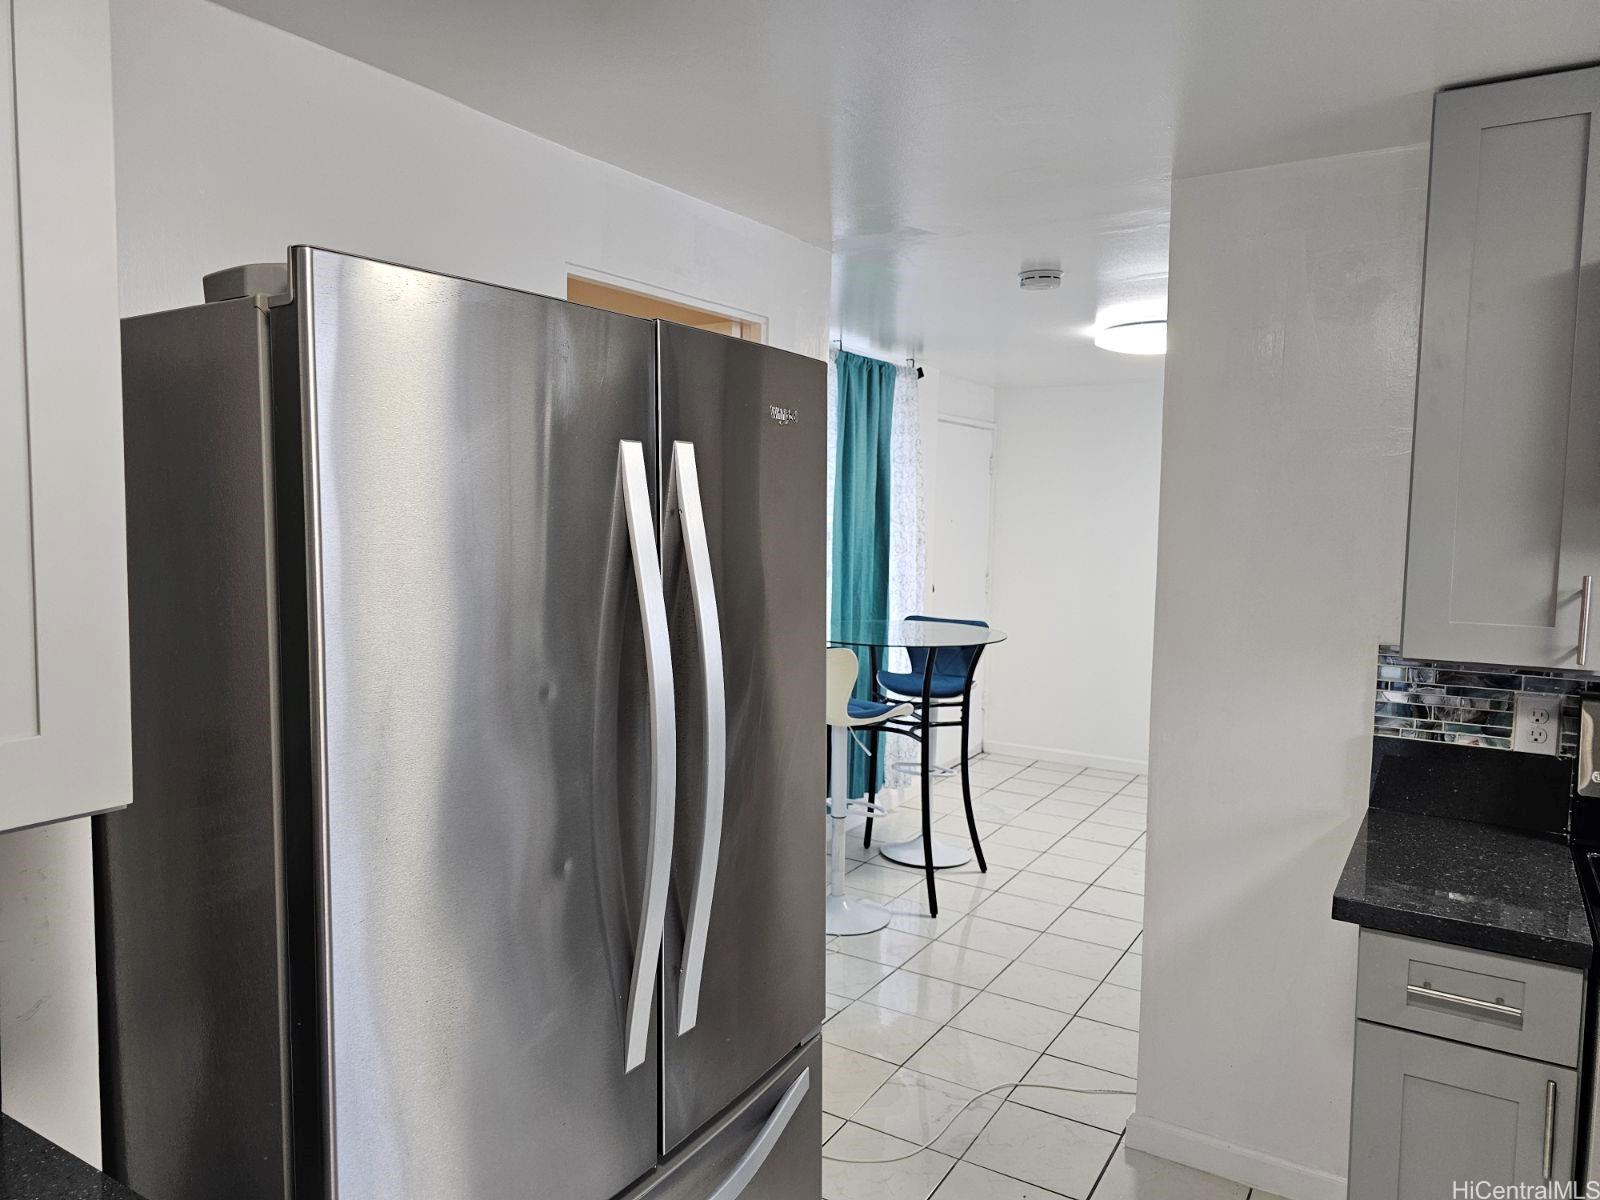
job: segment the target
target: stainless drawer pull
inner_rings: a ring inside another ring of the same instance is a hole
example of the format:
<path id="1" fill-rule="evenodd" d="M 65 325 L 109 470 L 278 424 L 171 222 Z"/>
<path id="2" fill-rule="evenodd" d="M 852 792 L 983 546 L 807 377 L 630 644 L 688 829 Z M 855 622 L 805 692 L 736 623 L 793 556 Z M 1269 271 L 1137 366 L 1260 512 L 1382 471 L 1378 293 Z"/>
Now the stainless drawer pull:
<path id="1" fill-rule="evenodd" d="M 1548 1080 L 1546 1084 L 1544 1126 L 1542 1148 L 1542 1170 L 1544 1180 L 1551 1181 L 1553 1174 L 1556 1099 L 1557 1087 L 1556 1081 Z"/>
<path id="2" fill-rule="evenodd" d="M 1522 1008 L 1442 991 L 1423 985 L 1407 984 L 1406 989 L 1407 996 L 1443 1004 L 1459 1006 L 1473 1012 L 1520 1020 L 1524 1014 Z"/>

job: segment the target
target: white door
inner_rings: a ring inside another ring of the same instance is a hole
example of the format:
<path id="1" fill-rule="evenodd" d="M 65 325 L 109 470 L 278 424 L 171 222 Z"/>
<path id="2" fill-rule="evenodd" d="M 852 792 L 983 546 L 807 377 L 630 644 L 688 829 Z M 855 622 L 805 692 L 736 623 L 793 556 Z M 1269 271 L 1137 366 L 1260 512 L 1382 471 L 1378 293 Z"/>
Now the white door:
<path id="1" fill-rule="evenodd" d="M 993 440 L 993 428 L 940 419 L 937 427 L 928 553 L 929 611 L 930 615 L 989 620 L 989 575 Z M 982 667 L 975 691 L 970 745 L 974 754 L 983 745 Z M 949 764 L 960 754 L 958 730 L 943 730 L 934 761 Z"/>

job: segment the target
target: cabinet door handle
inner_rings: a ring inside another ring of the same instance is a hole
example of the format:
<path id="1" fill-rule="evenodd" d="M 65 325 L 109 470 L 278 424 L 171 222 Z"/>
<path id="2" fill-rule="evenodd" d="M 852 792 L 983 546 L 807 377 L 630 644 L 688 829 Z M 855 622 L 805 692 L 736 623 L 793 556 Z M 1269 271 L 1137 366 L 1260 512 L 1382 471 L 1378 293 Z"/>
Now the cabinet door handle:
<path id="1" fill-rule="evenodd" d="M 1589 649 L 1589 636 L 1594 586 L 1594 575 L 1583 575 L 1579 621 L 1577 656 L 1576 660 L 1578 667 L 1586 667 Z"/>
<path id="2" fill-rule="evenodd" d="M 1407 984 L 1406 989 L 1407 996 L 1443 1004 L 1466 1008 L 1474 1013 L 1487 1014 L 1520 1020 L 1524 1014 L 1522 1008 L 1442 991 L 1423 985 Z"/>
<path id="3" fill-rule="evenodd" d="M 1545 1182 L 1552 1180 L 1554 1163 L 1555 1123 L 1557 1084 L 1555 1080 L 1547 1080 L 1545 1095 L 1545 1107 L 1542 1152 L 1542 1171 Z"/>

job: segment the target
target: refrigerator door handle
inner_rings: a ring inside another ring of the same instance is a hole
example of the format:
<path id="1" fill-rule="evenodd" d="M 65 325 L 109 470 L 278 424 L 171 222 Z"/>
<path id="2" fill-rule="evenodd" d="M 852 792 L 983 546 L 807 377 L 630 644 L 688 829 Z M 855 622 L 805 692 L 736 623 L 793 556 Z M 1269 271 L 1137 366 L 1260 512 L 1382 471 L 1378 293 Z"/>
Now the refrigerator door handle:
<path id="1" fill-rule="evenodd" d="M 763 1128 L 730 1173 L 707 1200 L 738 1200 L 763 1165 L 782 1136 L 809 1090 L 811 1071 L 807 1066 L 791 1084 Z"/>
<path id="2" fill-rule="evenodd" d="M 678 1035 L 687 1034 L 696 1024 L 721 843 L 727 763 L 726 707 L 723 648 L 694 444 L 680 441 L 673 445 L 666 506 L 667 521 L 682 540 L 698 633 L 705 705 L 703 758 L 705 769 L 702 835 L 695 883 L 688 905 L 680 984 Z"/>
<path id="3" fill-rule="evenodd" d="M 647 1055 L 654 989 L 663 939 L 674 834 L 676 767 L 675 703 L 667 614 L 643 448 L 639 441 L 624 440 L 619 443 L 617 488 L 626 522 L 645 645 L 650 717 L 650 832 L 646 858 L 644 891 L 626 1017 L 625 1073 L 642 1065 Z"/>

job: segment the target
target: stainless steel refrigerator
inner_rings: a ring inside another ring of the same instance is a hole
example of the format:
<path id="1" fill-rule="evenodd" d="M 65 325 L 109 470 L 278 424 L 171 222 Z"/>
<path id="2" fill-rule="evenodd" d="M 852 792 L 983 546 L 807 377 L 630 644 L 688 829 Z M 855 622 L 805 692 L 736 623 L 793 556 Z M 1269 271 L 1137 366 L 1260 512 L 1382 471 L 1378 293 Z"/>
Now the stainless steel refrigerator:
<path id="1" fill-rule="evenodd" d="M 283 267 L 251 266 L 207 277 L 207 304 L 128 319 L 123 326 L 134 720 L 135 802 L 95 827 L 107 1168 L 149 1199 L 539 1200 L 815 1200 L 820 1194 L 825 364 L 738 339 L 302 246 Z"/>

